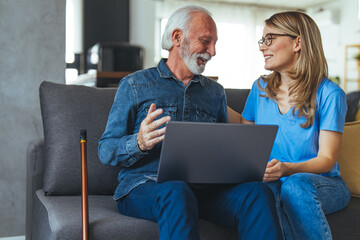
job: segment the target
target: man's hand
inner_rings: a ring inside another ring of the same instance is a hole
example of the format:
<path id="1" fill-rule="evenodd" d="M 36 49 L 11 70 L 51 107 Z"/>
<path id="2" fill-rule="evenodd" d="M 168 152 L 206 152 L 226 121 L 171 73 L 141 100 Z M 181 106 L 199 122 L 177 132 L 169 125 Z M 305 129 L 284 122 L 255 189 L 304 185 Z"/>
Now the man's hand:
<path id="1" fill-rule="evenodd" d="M 155 118 L 159 116 L 163 113 L 163 109 L 157 109 L 156 111 L 156 106 L 155 104 L 151 104 L 146 117 L 141 123 L 137 138 L 137 142 L 138 146 L 141 151 L 146 151 L 152 149 L 156 144 L 160 142 L 164 139 L 165 127 L 157 130 L 156 129 L 160 126 L 171 120 L 171 117 L 169 116 L 164 117 L 155 121 L 154 120 Z"/>
<path id="2" fill-rule="evenodd" d="M 268 182 L 277 180 L 282 177 L 285 176 L 288 169 L 287 168 L 286 163 L 284 163 L 276 159 L 272 159 L 267 165 L 263 179 L 264 182 Z"/>

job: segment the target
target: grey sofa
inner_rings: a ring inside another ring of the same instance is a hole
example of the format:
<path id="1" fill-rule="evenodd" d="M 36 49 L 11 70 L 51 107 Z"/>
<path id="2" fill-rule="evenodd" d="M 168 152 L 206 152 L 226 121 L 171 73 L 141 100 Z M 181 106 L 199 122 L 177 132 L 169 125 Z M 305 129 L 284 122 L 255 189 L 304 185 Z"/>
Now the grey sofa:
<path id="1" fill-rule="evenodd" d="M 103 166 L 97 156 L 97 143 L 106 125 L 107 117 L 117 89 L 101 89 L 82 86 L 66 85 L 44 82 L 40 85 L 40 99 L 44 131 L 44 138 L 34 140 L 29 143 L 27 158 L 27 186 L 26 239 L 42 240 L 65 239 L 73 240 L 82 239 L 81 220 L 81 179 L 79 133 L 79 129 L 87 129 L 88 136 L 87 147 L 88 172 L 89 210 L 89 236 L 91 240 L 106 239 L 134 240 L 139 239 L 158 239 L 158 233 L 157 224 L 153 222 L 121 215 L 117 210 L 116 203 L 112 198 L 117 182 L 118 167 Z M 359 219 L 360 215 L 360 199 L 353 198 L 349 206 L 345 209 L 328 217 L 335 239 L 360 239 Z M 237 239 L 236 228 L 225 228 L 204 220 L 200 218 L 200 229 L 201 239 Z M 228 104 L 234 109 L 241 112 L 249 91 L 244 89 L 226 89 Z"/>

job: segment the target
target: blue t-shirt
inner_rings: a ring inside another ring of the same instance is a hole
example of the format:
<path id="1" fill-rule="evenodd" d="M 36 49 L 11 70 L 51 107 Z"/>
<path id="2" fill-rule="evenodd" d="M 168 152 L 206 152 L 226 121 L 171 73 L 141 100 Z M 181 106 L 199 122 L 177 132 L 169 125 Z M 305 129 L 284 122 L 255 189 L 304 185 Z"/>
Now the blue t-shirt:
<path id="1" fill-rule="evenodd" d="M 323 79 L 317 91 L 317 103 L 314 124 L 306 129 L 299 126 L 307 120 L 303 117 L 293 116 L 293 107 L 287 113 L 281 114 L 279 110 L 278 105 L 275 101 L 269 98 L 260 96 L 266 93 L 260 90 L 257 83 L 259 81 L 261 87 L 265 88 L 266 84 L 261 77 L 253 85 L 249 95 L 242 115 L 246 120 L 253 121 L 257 124 L 279 125 L 278 131 L 269 160 L 274 159 L 284 162 L 304 162 L 317 156 L 319 148 L 319 134 L 320 130 L 326 130 L 339 132 L 343 132 L 347 107 L 345 93 L 337 84 L 328 79 Z M 339 176 L 340 172 L 337 162 L 331 171 L 321 175 L 332 176 Z"/>

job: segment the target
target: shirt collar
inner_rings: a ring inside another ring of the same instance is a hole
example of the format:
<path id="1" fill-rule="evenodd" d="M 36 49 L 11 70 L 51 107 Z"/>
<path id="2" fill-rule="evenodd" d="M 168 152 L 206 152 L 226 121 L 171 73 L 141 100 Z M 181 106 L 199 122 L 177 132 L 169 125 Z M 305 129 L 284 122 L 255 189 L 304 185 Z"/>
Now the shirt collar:
<path id="1" fill-rule="evenodd" d="M 164 59 L 161 59 L 157 67 L 158 71 L 160 75 L 160 77 L 165 78 L 172 78 L 176 79 L 176 78 L 170 70 L 166 64 L 167 59 L 163 58 Z M 195 75 L 193 79 L 190 81 L 195 82 L 200 82 L 201 85 L 204 86 L 206 85 L 205 77 L 201 75 Z"/>

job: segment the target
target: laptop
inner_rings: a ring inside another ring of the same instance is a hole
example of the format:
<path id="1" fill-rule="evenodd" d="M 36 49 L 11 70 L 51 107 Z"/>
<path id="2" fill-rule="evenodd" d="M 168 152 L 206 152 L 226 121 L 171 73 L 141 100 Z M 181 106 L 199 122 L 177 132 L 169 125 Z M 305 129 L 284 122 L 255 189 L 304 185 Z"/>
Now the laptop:
<path id="1" fill-rule="evenodd" d="M 172 180 L 181 180 L 190 183 L 240 183 L 254 181 L 262 181 L 265 170 L 279 126 L 271 125 L 267 125 L 215 123 L 183 122 L 171 121 L 166 124 L 166 130 L 161 152 L 157 178 L 156 181 L 159 183 Z"/>

